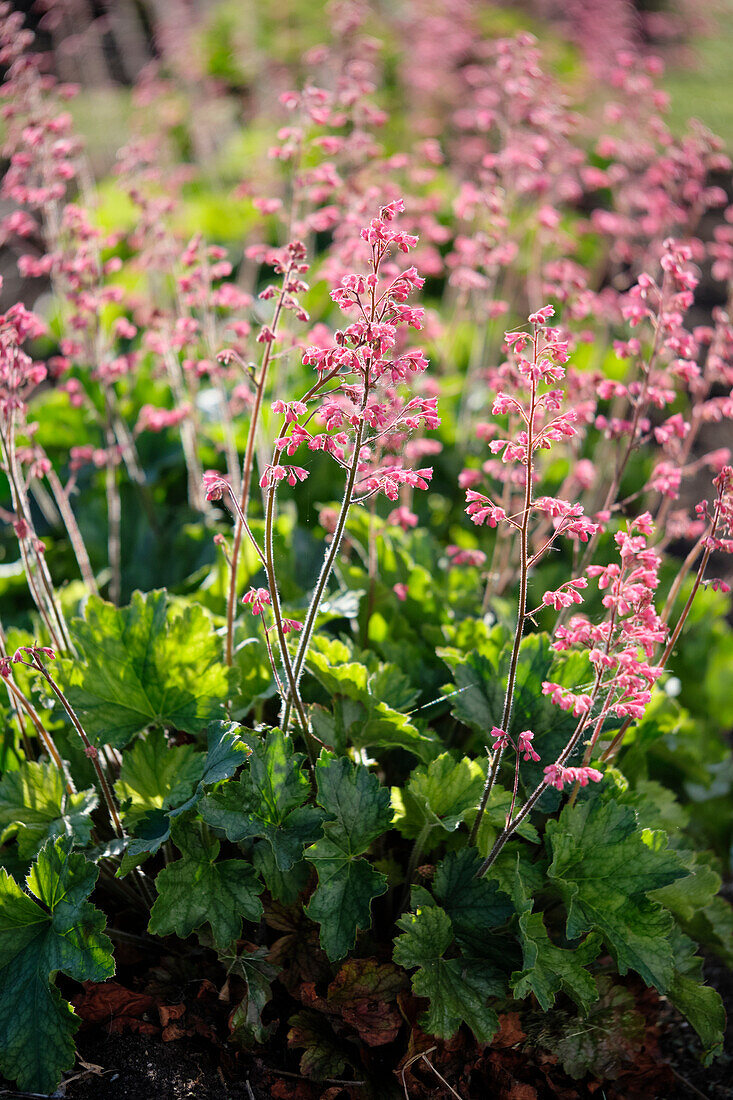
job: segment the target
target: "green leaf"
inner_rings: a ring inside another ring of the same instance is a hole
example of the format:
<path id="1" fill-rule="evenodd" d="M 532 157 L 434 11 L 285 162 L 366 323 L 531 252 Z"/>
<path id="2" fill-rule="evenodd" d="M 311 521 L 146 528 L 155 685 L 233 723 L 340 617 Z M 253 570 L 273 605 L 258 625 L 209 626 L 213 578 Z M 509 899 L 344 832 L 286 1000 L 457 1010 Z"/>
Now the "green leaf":
<path id="1" fill-rule="evenodd" d="M 269 948 L 261 947 L 253 951 L 231 956 L 224 954 L 219 957 L 226 967 L 228 975 L 234 974 L 244 981 L 246 988 L 244 996 L 229 1017 L 230 1039 L 239 1046 L 249 1050 L 255 1043 L 263 1043 L 268 1039 L 277 1025 L 276 1020 L 265 1026 L 262 1021 L 262 1011 L 272 998 L 271 982 L 278 976 L 279 970 L 268 961 Z"/>
<path id="2" fill-rule="evenodd" d="M 70 794 L 66 791 L 64 779 L 56 766 L 49 762 L 22 761 L 17 770 L 8 772 L 0 783 L 0 843 L 4 843 L 13 836 L 17 837 L 18 853 L 22 860 L 31 860 L 47 840 L 70 835 L 79 846 L 88 845 L 92 826 L 91 813 L 99 802 L 94 788 Z"/>
<path id="3" fill-rule="evenodd" d="M 422 848 L 429 850 L 455 830 L 470 813 L 475 811 L 480 801 L 485 779 L 485 771 L 478 762 L 465 757 L 458 762 L 446 751 L 426 766 L 421 765 L 414 769 L 405 787 L 392 789 L 392 801 L 395 811 L 395 825 L 403 835 L 412 839 L 422 836 Z"/>
<path id="4" fill-rule="evenodd" d="M 350 749 L 402 748 L 422 759 L 429 759 L 433 754 L 434 738 L 420 730 L 395 705 L 411 705 L 415 697 L 406 679 L 394 665 L 377 662 L 375 669 L 351 660 L 351 652 L 343 642 L 318 636 L 314 640 L 307 658 L 309 670 L 329 693 L 332 716 L 319 707 L 314 709 L 316 729 L 322 739 L 342 753 Z"/>
<path id="5" fill-rule="evenodd" d="M 548 1012 L 555 1002 L 555 996 L 561 990 L 573 998 L 586 1014 L 592 1003 L 599 998 L 594 977 L 585 968 L 599 955 L 602 939 L 598 933 L 592 933 L 574 949 L 559 948 L 550 940 L 541 914 L 532 912 L 533 904 L 522 880 L 518 863 L 514 896 L 514 902 L 519 914 L 519 927 L 523 953 L 523 971 L 512 974 L 511 983 L 515 997 L 521 999 L 534 992 L 543 1011 Z"/>
<path id="6" fill-rule="evenodd" d="M 208 753 L 198 755 L 200 774 L 199 782 L 191 796 L 166 812 L 161 809 L 150 809 L 135 823 L 135 836 L 131 838 L 116 875 L 121 877 L 158 850 L 170 838 L 172 821 L 195 806 L 202 798 L 205 788 L 231 776 L 247 757 L 247 747 L 238 735 L 239 727 L 235 724 L 216 720 L 207 726 Z M 176 795 L 180 798 L 184 792 L 180 788 Z M 170 796 L 166 800 L 169 804 L 173 801 Z"/>
<path id="7" fill-rule="evenodd" d="M 489 1043 L 498 1029 L 498 1017 L 488 1003 L 489 998 L 504 995 L 504 985 L 492 967 L 483 960 L 464 958 L 444 958 L 453 941 L 453 928 L 450 918 L 443 908 L 426 905 L 400 918 L 396 924 L 404 933 L 395 939 L 394 961 L 407 969 L 417 969 L 411 980 L 416 996 L 429 998 L 430 1005 L 419 1021 L 424 1030 L 443 1039 L 449 1039 L 455 1034 L 462 1022 L 466 1023 L 480 1042 Z"/>
<path id="8" fill-rule="evenodd" d="M 522 762 L 519 780 L 524 790 L 532 790 L 542 779 L 545 762 L 554 760 L 568 741 L 577 723 L 573 715 L 555 706 L 542 692 L 542 681 L 565 683 L 577 690 L 586 678 L 593 679 L 586 654 L 558 654 L 552 649 L 550 636 L 544 633 L 526 635 L 521 644 L 515 680 L 514 697 L 509 733 L 515 736 L 524 729 L 534 730 L 536 737 L 534 744 L 541 757 L 540 763 Z M 500 726 L 512 646 L 503 627 L 497 625 L 482 641 L 478 650 L 469 647 L 465 653 L 455 646 L 439 650 L 439 654 L 451 669 L 457 690 L 452 699 L 452 714 L 475 731 L 483 746 L 493 725 Z M 552 808 L 560 802 L 557 792 L 547 789 L 539 808 Z"/>
<path id="9" fill-rule="evenodd" d="M 696 1031 L 703 1045 L 705 1065 L 709 1063 L 722 1052 L 726 1020 L 726 1013 L 719 993 L 702 982 L 703 960 L 694 954 L 695 946 L 689 938 L 675 929 L 672 938 L 675 966 L 673 979 L 667 995 L 672 1003 L 687 1019 Z"/>
<path id="10" fill-rule="evenodd" d="M 4 871 L 0 869 L 0 1072 L 17 1083 L 19 1089 L 46 1094 L 55 1091 L 63 1071 L 71 1068 L 74 1061 L 73 1035 L 80 1024 L 74 1012 L 52 983 L 58 971 L 77 981 L 103 981 L 115 973 L 110 941 L 103 933 L 105 916 L 87 901 L 99 871 L 80 854 L 71 852 L 68 839 L 60 838 L 43 846 L 26 881 L 30 896 Z"/>
<path id="11" fill-rule="evenodd" d="M 330 695 L 341 695 L 357 701 L 363 701 L 368 695 L 368 669 L 362 664 L 350 661 L 350 651 L 343 642 L 317 635 L 313 640 L 308 653 L 307 662 L 309 670 L 319 681 Z"/>
<path id="12" fill-rule="evenodd" d="M 288 906 L 295 904 L 299 896 L 307 887 L 311 878 L 313 868 L 302 858 L 286 871 L 282 871 L 278 866 L 271 846 L 267 841 L 262 840 L 255 843 L 252 850 L 252 862 L 273 898 Z"/>
<path id="13" fill-rule="evenodd" d="M 170 839 L 171 831 L 171 815 L 162 810 L 154 810 L 145 814 L 135 825 L 135 836 L 130 838 L 115 877 L 123 877 L 145 860 L 157 852 L 166 841 Z"/>
<path id="14" fill-rule="evenodd" d="M 368 688 L 371 696 L 381 700 L 389 707 L 399 711 L 407 709 L 415 704 L 419 696 L 419 692 L 413 688 L 407 676 L 394 664 L 380 662 L 376 670 L 370 673 L 368 680 Z"/>
<path id="15" fill-rule="evenodd" d="M 243 731 L 238 724 L 226 721 L 216 720 L 207 725 L 207 753 L 200 781 L 199 790 L 228 778 L 245 762 L 249 754 L 249 748 L 240 735 Z"/>
<path id="16" fill-rule="evenodd" d="M 585 940 L 574 949 L 565 949 L 555 946 L 549 937 L 541 914 L 528 911 L 520 916 L 519 923 L 523 952 L 523 971 L 512 974 L 511 981 L 514 996 L 519 1000 L 534 992 L 543 1011 L 548 1011 L 554 1003 L 556 994 L 561 990 L 570 996 L 587 1013 L 590 1004 L 598 995 L 593 976 L 584 968 L 597 957 L 601 946 L 601 936 L 596 933 L 589 934 Z"/>
<path id="17" fill-rule="evenodd" d="M 121 749 L 135 734 L 150 726 L 168 726 L 197 735 L 208 722 L 223 716 L 223 704 L 229 695 L 231 675 L 222 662 L 221 644 L 204 612 L 199 606 L 172 606 L 164 589 L 145 594 L 134 592 L 130 606 L 121 609 L 92 596 L 86 604 L 85 619 L 72 622 L 72 632 L 80 657 L 58 661 L 62 684 L 88 735 L 97 745 L 108 744 Z"/>
<path id="18" fill-rule="evenodd" d="M 450 917 L 456 942 L 467 955 L 482 956 L 491 944 L 493 930 L 505 923 L 514 912 L 514 906 L 494 881 L 475 877 L 481 860 L 475 849 L 465 848 L 450 854 L 437 865 L 432 885 L 432 892 L 440 905 Z"/>
<path id="19" fill-rule="evenodd" d="M 156 728 L 143 738 L 139 739 L 124 753 L 119 778 L 115 784 L 115 790 L 127 821 L 134 829 L 134 821 L 150 810 L 169 808 L 178 804 L 188 798 L 202 775 L 205 756 L 196 750 L 194 745 L 171 745 L 164 731 Z"/>
<path id="20" fill-rule="evenodd" d="M 683 923 L 691 921 L 697 913 L 707 908 L 716 896 L 722 884 L 721 876 L 705 863 L 699 862 L 695 853 L 689 852 L 678 852 L 679 858 L 689 873 L 675 882 L 650 892 L 650 896 L 672 912 Z"/>
<path id="21" fill-rule="evenodd" d="M 317 705 L 310 707 L 310 715 L 317 737 L 341 754 L 349 749 L 403 749 L 423 760 L 433 755 L 434 741 L 415 726 L 407 716 L 389 707 L 386 703 L 373 700 L 366 704 L 336 695 L 331 701 L 330 710 Z"/>
<path id="22" fill-rule="evenodd" d="M 316 867 L 319 881 L 306 912 L 309 917 L 320 923 L 320 944 L 332 962 L 343 957 L 354 947 L 358 930 L 369 927 L 371 920 L 371 901 L 387 890 L 387 878 L 361 857 L 376 839 L 390 828 L 391 818 L 388 790 L 380 786 L 378 778 L 361 765 L 354 765 L 349 760 L 322 753 L 316 766 L 319 805 L 333 818 L 323 825 L 324 836 L 305 851 L 306 859 Z"/>
<path id="23" fill-rule="evenodd" d="M 303 1075 L 321 1081 L 340 1076 L 350 1060 L 344 1043 L 337 1040 L 326 1018 L 320 1013 L 302 1011 L 289 1018 L 288 1046 L 305 1049 L 300 1061 L 300 1070 Z"/>
<path id="24" fill-rule="evenodd" d="M 502 680 L 498 665 L 498 653 L 496 664 L 480 652 L 472 652 L 465 655 L 454 649 L 440 649 L 438 654 L 452 670 L 456 692 L 451 698 L 451 714 L 480 735 L 486 736 L 488 732 L 500 719 L 506 686 Z"/>
<path id="25" fill-rule="evenodd" d="M 302 768 L 303 754 L 294 752 L 292 740 L 278 729 L 269 730 L 265 739 L 250 739 L 251 753 L 249 764 L 237 782 L 230 782 L 202 800 L 199 811 L 208 824 L 225 832 L 229 840 L 236 842 L 255 837 L 262 837 L 269 843 L 279 869 L 286 872 L 303 857 L 304 847 L 319 836 L 323 812 L 315 807 L 303 805 L 309 795 L 310 787 Z"/>
<path id="26" fill-rule="evenodd" d="M 602 974 L 596 981 L 596 996 L 585 1017 L 570 1016 L 558 1009 L 544 1017 L 537 1037 L 540 1044 L 557 1056 L 565 1072 L 575 1079 L 583 1078 L 589 1073 L 600 1081 L 613 1081 L 633 1063 L 644 1042 L 645 1030 L 645 1019 L 636 1009 L 633 995 L 622 987 L 612 985 L 610 978 Z"/>
<path id="27" fill-rule="evenodd" d="M 693 940 L 717 955 L 729 968 L 733 970 L 733 908 L 729 902 L 722 897 L 715 897 L 705 908 L 694 915 L 691 920 L 685 922 L 684 929 Z"/>
<path id="28" fill-rule="evenodd" d="M 559 889 L 567 907 L 567 935 L 571 940 L 593 929 L 601 933 L 622 975 L 632 968 L 648 983 L 664 993 L 672 981 L 673 963 L 669 937 L 673 924 L 672 916 L 647 896 L 650 891 L 666 886 L 686 874 L 678 855 L 667 848 L 665 834 L 638 831 L 635 813 L 630 807 L 593 800 L 565 807 L 558 821 L 549 822 L 546 831 L 553 857 L 548 873 L 549 880 Z"/>
<path id="29" fill-rule="evenodd" d="M 216 839 L 207 839 L 195 825 L 176 823 L 173 830 L 173 839 L 183 858 L 162 869 L 155 880 L 158 896 L 152 908 L 148 930 L 157 935 L 175 934 L 183 940 L 207 922 L 210 926 L 216 945 L 224 950 L 241 936 L 242 919 L 258 923 L 262 914 L 262 906 L 258 896 L 264 890 L 252 866 L 241 859 L 217 861 L 220 845 Z"/>

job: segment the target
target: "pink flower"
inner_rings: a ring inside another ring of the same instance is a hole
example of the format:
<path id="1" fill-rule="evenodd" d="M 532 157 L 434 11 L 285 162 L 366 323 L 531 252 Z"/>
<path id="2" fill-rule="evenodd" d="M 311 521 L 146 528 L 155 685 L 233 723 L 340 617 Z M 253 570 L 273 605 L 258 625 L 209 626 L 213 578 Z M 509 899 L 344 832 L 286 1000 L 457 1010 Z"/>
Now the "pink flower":
<path id="1" fill-rule="evenodd" d="M 307 412 L 307 405 L 301 401 L 285 402 L 281 400 L 276 400 L 272 405 L 272 410 L 277 414 L 285 414 L 287 424 L 297 421 L 298 416 L 303 415 Z"/>
<path id="2" fill-rule="evenodd" d="M 298 632 L 302 630 L 302 623 L 296 620 L 284 618 L 281 620 L 282 626 L 283 634 L 287 634 L 291 632 Z"/>
<path id="3" fill-rule="evenodd" d="M 408 588 L 406 584 L 402 583 L 396 583 L 393 587 L 393 591 L 399 600 L 403 603 L 407 598 L 408 592 Z"/>
<path id="4" fill-rule="evenodd" d="M 587 712 L 591 704 L 591 697 L 588 693 L 576 694 L 564 688 L 560 685 L 549 682 L 542 682 L 542 694 L 550 696 L 552 703 L 567 711 L 571 711 L 575 717 Z"/>
<path id="5" fill-rule="evenodd" d="M 493 750 L 498 750 L 506 748 L 509 743 L 510 739 L 507 733 L 503 730 L 495 726 L 494 726 L 490 732 L 490 736 L 494 739 Z"/>
<path id="6" fill-rule="evenodd" d="M 498 523 L 507 519 L 507 515 L 504 509 L 495 505 L 488 497 L 471 489 L 466 489 L 466 499 L 468 506 L 465 510 L 475 525 L 479 526 L 485 523 L 490 527 L 495 528 Z"/>
<path id="7" fill-rule="evenodd" d="M 598 782 L 603 778 L 602 773 L 596 769 L 587 766 L 566 768 L 558 764 L 554 764 L 544 768 L 545 778 L 544 782 L 561 791 L 565 783 L 578 782 L 581 787 L 587 786 L 589 781 Z"/>
<path id="8" fill-rule="evenodd" d="M 55 652 L 52 648 L 33 645 L 31 646 L 21 646 L 15 652 L 12 659 L 12 663 L 26 663 L 24 654 L 28 654 L 31 658 L 40 654 L 51 660 L 56 660 Z"/>
<path id="9" fill-rule="evenodd" d="M 388 523 L 396 526 L 400 526 L 405 530 L 416 527 L 418 522 L 418 518 L 416 514 L 406 507 L 400 506 L 390 512 L 387 518 Z"/>
<path id="10" fill-rule="evenodd" d="M 226 492 L 231 492 L 231 488 L 227 480 L 215 471 L 206 471 L 203 476 L 203 485 L 207 501 L 214 501 L 221 500 Z"/>
<path id="11" fill-rule="evenodd" d="M 242 599 L 242 603 L 251 605 L 252 614 L 257 615 L 261 614 L 265 605 L 271 605 L 271 600 L 269 592 L 266 588 L 254 588 L 252 586 Z"/>
<path id="12" fill-rule="evenodd" d="M 525 762 L 531 760 L 538 763 L 540 757 L 535 750 L 532 745 L 534 734 L 529 730 L 525 730 L 518 735 L 517 744 L 517 749 L 519 753 L 523 753 Z"/>
<path id="13" fill-rule="evenodd" d="M 546 606 L 551 606 L 557 610 L 571 606 L 573 604 L 579 604 L 583 602 L 582 597 L 576 589 L 587 587 L 587 581 L 583 578 L 568 582 L 559 589 L 555 591 L 548 591 L 543 594 L 542 602 Z"/>
<path id="14" fill-rule="evenodd" d="M 557 764 L 553 764 L 544 768 L 544 782 L 549 785 L 554 787 L 558 790 L 562 791 L 565 783 L 571 780 L 569 770 Z"/>
<path id="15" fill-rule="evenodd" d="M 548 304 L 528 317 L 530 324 L 545 325 L 550 317 L 554 316 L 554 308 Z"/>
<path id="16" fill-rule="evenodd" d="M 479 567 L 486 563 L 486 554 L 482 551 L 462 548 L 454 545 L 450 545 L 445 549 L 450 559 L 451 565 L 455 566 L 466 565 Z"/>
<path id="17" fill-rule="evenodd" d="M 259 483 L 261 488 L 269 488 L 275 485 L 280 481 L 287 479 L 289 486 L 295 486 L 298 481 L 303 481 L 309 476 L 308 471 L 303 468 L 295 466 L 283 466 L 279 464 L 266 466 Z"/>

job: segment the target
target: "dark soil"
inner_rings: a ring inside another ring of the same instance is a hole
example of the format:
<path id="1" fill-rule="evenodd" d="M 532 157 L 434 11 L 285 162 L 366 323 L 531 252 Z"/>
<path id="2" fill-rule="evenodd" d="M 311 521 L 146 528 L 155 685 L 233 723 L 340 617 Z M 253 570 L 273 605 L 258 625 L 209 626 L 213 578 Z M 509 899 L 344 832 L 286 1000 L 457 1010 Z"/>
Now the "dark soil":
<path id="1" fill-rule="evenodd" d="M 104 1072 L 92 1071 L 68 1085 L 64 1093 L 71 1100 L 185 1100 L 249 1100 L 245 1076 L 243 1081 L 227 1081 L 221 1072 L 213 1049 L 202 1042 L 192 1043 L 189 1039 L 163 1043 L 160 1037 L 137 1035 L 108 1035 L 98 1032 L 80 1038 L 80 1057 L 89 1064 L 99 1067 Z"/>
<path id="2" fill-rule="evenodd" d="M 85 1024 L 78 1035 L 79 1063 L 56 1095 L 72 1100 L 350 1100 L 387 1100 L 387 1093 L 360 1085 L 347 1089 L 332 1081 L 317 1085 L 300 1077 L 292 1054 L 276 1046 L 252 1052 L 237 1052 L 215 1040 L 213 1028 L 210 1039 L 198 1036 L 164 1041 L 160 1028 L 144 1020 L 158 1020 L 155 1011 L 140 1020 L 138 1026 L 154 1029 L 158 1034 L 114 1033 L 115 1024 Z M 647 992 L 639 997 L 639 1006 L 649 1021 L 651 1038 L 635 1062 L 614 1081 L 574 1081 L 552 1064 L 553 1056 L 517 1045 L 490 1053 L 474 1051 L 475 1065 L 472 1069 L 465 1064 L 472 1054 L 467 1044 L 457 1055 L 462 1064 L 461 1078 L 451 1077 L 457 1091 L 452 1094 L 421 1064 L 408 1079 L 408 1100 L 447 1100 L 451 1096 L 467 1100 L 627 1100 L 733 1100 L 733 974 L 712 959 L 706 965 L 706 980 L 720 990 L 728 1009 L 727 1053 L 706 1068 L 699 1061 L 699 1044 L 691 1028 L 666 1002 Z M 432 1056 L 449 1082 L 452 1074 L 438 1053 Z M 0 1090 L 0 1098 L 23 1095 Z M 179 1021 L 184 1025 L 193 1007 L 187 1005 L 187 1014 Z M 397 1077 L 395 1097 L 401 1094 Z"/>

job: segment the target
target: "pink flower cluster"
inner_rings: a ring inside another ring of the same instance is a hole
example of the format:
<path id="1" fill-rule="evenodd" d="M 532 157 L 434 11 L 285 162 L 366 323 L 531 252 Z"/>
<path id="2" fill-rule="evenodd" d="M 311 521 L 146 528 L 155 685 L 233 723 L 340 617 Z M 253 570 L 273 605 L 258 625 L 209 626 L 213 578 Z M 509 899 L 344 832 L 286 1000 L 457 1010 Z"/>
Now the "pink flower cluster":
<path id="1" fill-rule="evenodd" d="M 573 767 L 567 767 L 557 764 L 553 764 L 544 769 L 545 783 L 561 791 L 567 783 L 577 783 L 582 787 L 587 786 L 589 781 L 600 782 L 603 777 L 601 772 L 589 766 Z"/>

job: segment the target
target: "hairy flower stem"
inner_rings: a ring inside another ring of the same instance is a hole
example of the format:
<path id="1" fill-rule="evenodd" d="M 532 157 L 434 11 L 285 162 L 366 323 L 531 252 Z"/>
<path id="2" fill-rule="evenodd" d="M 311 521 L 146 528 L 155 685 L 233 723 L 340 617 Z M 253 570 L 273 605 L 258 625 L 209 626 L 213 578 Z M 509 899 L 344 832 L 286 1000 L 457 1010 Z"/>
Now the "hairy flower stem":
<path id="1" fill-rule="evenodd" d="M 531 391 L 530 412 L 527 425 L 526 471 L 524 509 L 520 534 L 520 588 L 516 628 L 507 679 L 507 685 L 502 716 L 501 729 L 508 732 L 514 699 L 515 684 L 520 648 L 527 617 L 527 597 L 529 566 L 529 530 L 532 502 L 534 427 L 534 418 L 538 384 L 533 380 Z M 496 748 L 491 762 L 478 811 L 470 834 L 469 845 L 475 845 L 479 828 L 498 774 L 504 748 Z M 535 332 L 535 356 L 538 339 Z"/>
<path id="2" fill-rule="evenodd" d="M 548 788 L 547 784 L 543 779 L 537 786 L 513 819 L 507 824 L 497 838 L 488 857 L 481 864 L 476 873 L 476 877 L 482 877 L 495 861 L 502 849 Z M 577 727 L 565 748 L 556 761 L 557 765 L 562 765 L 569 759 L 582 737 L 588 723 L 590 711 L 590 705 L 588 711 L 582 715 Z M 601 675 L 599 671 L 593 691 L 592 700 L 597 695 L 601 680 Z M 601 718 L 606 718 L 604 713 Z"/>
<path id="3" fill-rule="evenodd" d="M 295 693 L 290 693 L 284 702 L 281 714 L 282 729 L 287 729 L 293 701 L 298 699 L 298 686 L 314 629 L 318 613 L 341 543 L 349 510 L 353 499 L 364 432 L 364 420 L 360 418 L 356 433 L 352 461 L 350 465 L 344 494 L 331 543 L 325 556 L 302 630 L 293 666 Z M 365 407 L 369 390 L 366 382 L 362 404 L 362 412 Z"/>
<path id="4" fill-rule="evenodd" d="M 233 661 L 234 623 L 236 614 L 238 569 L 242 539 L 248 511 L 257 435 L 261 410 L 274 341 L 268 341 L 264 349 L 249 423 L 247 439 L 242 467 L 241 488 L 239 499 L 239 517 L 235 527 L 231 556 L 226 625 L 225 652 L 225 663 L 230 666 Z M 282 313 L 287 284 L 291 274 L 294 262 L 291 257 L 284 274 L 271 326 L 272 335 L 276 335 Z"/>
<path id="5" fill-rule="evenodd" d="M 42 744 L 58 769 L 64 780 L 67 792 L 73 795 L 75 788 L 65 764 L 52 737 L 45 727 L 37 712 L 30 701 L 11 680 L 7 678 L 6 685 L 16 703 L 25 710 Z"/>
<path id="6" fill-rule="evenodd" d="M 298 683 L 291 660 L 283 627 L 281 605 L 274 564 L 274 547 L 273 542 L 275 485 L 270 487 L 267 500 L 265 534 L 265 564 L 273 614 L 283 666 L 288 684 L 288 698 L 293 699 L 311 767 L 311 778 L 314 782 L 315 755 L 314 745 L 317 741 L 309 729 L 308 721 L 298 690 Z"/>
<path id="7" fill-rule="evenodd" d="M 112 458 L 116 440 L 112 424 L 111 409 L 109 399 L 107 405 L 107 416 L 106 439 L 108 454 L 105 470 L 108 528 L 107 538 L 110 579 L 108 592 L 110 601 L 115 605 L 119 605 L 121 597 L 121 499 L 116 466 Z"/>
<path id="8" fill-rule="evenodd" d="M 506 823 L 507 827 L 511 823 L 516 803 L 518 789 L 520 766 L 520 755 L 519 748 L 516 746 L 516 755 L 514 779 L 511 803 L 506 818 Z"/>
<path id="9" fill-rule="evenodd" d="M 179 431 L 187 472 L 188 501 L 193 510 L 203 511 L 205 507 L 201 492 L 202 470 L 197 451 L 196 432 L 195 424 L 191 418 L 187 417 L 180 422 Z M 164 360 L 175 402 L 179 408 L 186 402 L 186 393 L 182 369 L 179 360 L 172 350 L 167 349 Z"/>
<path id="10" fill-rule="evenodd" d="M 97 750 L 91 743 L 70 703 L 60 688 L 48 672 L 38 656 L 34 651 L 30 665 L 40 672 L 59 701 L 69 717 L 84 746 L 85 753 L 92 762 L 108 811 L 113 830 L 119 838 L 124 838 L 125 834 L 114 799 L 112 792 L 100 763 Z"/>
<path id="11" fill-rule="evenodd" d="M 54 592 L 50 576 L 43 552 L 36 547 L 36 538 L 32 523 L 29 505 L 22 478 L 21 472 L 18 468 L 15 451 L 15 420 L 12 412 L 4 430 L 0 425 L 0 443 L 2 447 L 3 466 L 8 479 L 14 512 L 25 524 L 29 534 L 18 539 L 21 558 L 30 592 L 48 632 L 51 643 L 56 649 L 74 651 L 64 616 Z"/>
<path id="12" fill-rule="evenodd" d="M 66 492 L 59 478 L 54 469 L 50 468 L 46 475 L 68 535 L 83 580 L 89 591 L 95 595 L 99 594 L 98 588 L 84 541 Z"/>
<path id="13" fill-rule="evenodd" d="M 367 569 L 369 581 L 364 621 L 361 638 L 362 649 L 368 646 L 369 633 L 369 627 L 374 608 L 377 576 L 378 560 L 375 529 L 376 498 L 372 497 L 369 502 L 368 536 L 367 547 Z"/>

